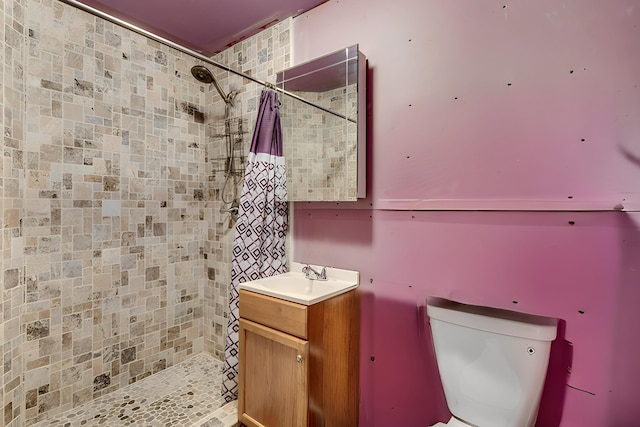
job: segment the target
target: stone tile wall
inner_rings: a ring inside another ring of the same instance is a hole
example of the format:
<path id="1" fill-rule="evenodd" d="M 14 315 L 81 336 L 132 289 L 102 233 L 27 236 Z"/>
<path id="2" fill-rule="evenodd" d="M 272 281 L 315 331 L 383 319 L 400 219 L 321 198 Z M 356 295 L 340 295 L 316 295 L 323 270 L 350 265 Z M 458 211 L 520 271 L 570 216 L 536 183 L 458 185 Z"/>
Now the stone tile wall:
<path id="1" fill-rule="evenodd" d="M 208 352 L 222 359 L 224 355 L 224 342 L 226 335 L 232 250 L 234 234 L 233 222 L 230 214 L 226 212 L 230 205 L 224 203 L 221 197 L 225 180 L 223 163 L 227 155 L 227 151 L 224 138 L 214 136 L 220 134 L 224 127 L 224 103 L 216 92 L 211 90 L 211 120 L 207 122 L 210 129 L 210 135 L 207 147 L 207 158 L 210 166 L 208 180 L 210 185 L 207 197 L 207 213 L 206 217 L 210 219 L 205 247 L 208 285 L 205 289 L 204 302 L 204 311 L 205 347 Z M 287 19 L 231 47 L 212 58 L 234 69 L 253 76 L 260 80 L 275 83 L 275 74 L 290 65 L 290 35 L 291 19 Z M 235 105 L 230 112 L 230 117 L 242 120 L 247 124 L 247 132 L 236 145 L 235 153 L 244 156 L 248 155 L 257 114 L 262 86 L 222 70 L 211 67 L 217 80 L 225 91 L 234 90 L 238 92 Z M 231 177 L 225 192 L 227 200 L 234 198 L 241 195 L 245 164 L 236 160 L 236 164 L 241 173 Z"/>
<path id="2" fill-rule="evenodd" d="M 189 71 L 195 59 L 54 0 L 5 0 L 0 18 L 3 46 L 1 63 L 3 144 L 1 202 L 2 340 L 4 425 L 26 426 L 140 379 L 204 350 L 205 242 L 209 226 L 206 205 L 209 192 L 205 121 L 210 114 L 209 88 L 194 80 Z"/>
<path id="3" fill-rule="evenodd" d="M 2 236 L 0 240 L 2 293 L 0 338 L 2 345 L 2 372 L 3 402 L 2 425 L 16 427 L 23 425 L 25 391 L 23 379 L 24 369 L 24 346 L 27 327 L 21 323 L 25 313 L 24 249 L 25 243 L 22 226 L 24 209 L 25 163 L 27 159 L 24 152 L 25 128 L 25 70 L 27 66 L 27 47 L 24 42 L 25 14 L 25 0 L 7 0 L 0 3 L 3 7 L 0 16 L 0 39 L 3 43 L 3 48 L 0 52 L 0 81 L 2 88 L 0 93 L 3 110 L 1 117 L 3 134 L 2 147 L 2 160 L 0 164 L 1 191 L 0 204 L 2 212 L 0 216 Z M 31 321 L 30 331 L 36 335 L 43 332 L 47 326 L 45 321 L 36 324 L 37 316 Z"/>

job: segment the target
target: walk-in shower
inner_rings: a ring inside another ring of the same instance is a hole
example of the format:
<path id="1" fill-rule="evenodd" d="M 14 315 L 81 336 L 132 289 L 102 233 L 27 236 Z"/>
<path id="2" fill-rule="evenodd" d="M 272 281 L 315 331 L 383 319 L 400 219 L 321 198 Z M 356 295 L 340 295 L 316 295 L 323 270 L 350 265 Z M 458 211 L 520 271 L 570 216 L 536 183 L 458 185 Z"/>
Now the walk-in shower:
<path id="1" fill-rule="evenodd" d="M 11 162 L 5 173 L 20 190 L 5 194 L 6 232 L 12 236 L 13 251 L 3 264 L 5 308 L 3 349 L 4 364 L 4 425 L 24 426 L 43 421 L 42 426 L 115 426 L 168 424 L 200 427 L 211 420 L 219 404 L 220 369 L 207 367 L 199 358 L 188 364 L 198 370 L 187 372 L 180 363 L 205 352 L 217 360 L 223 357 L 231 266 L 232 231 L 224 226 L 230 216 L 221 198 L 227 144 L 223 106 L 232 103 L 230 129 L 236 139 L 243 133 L 243 142 L 233 141 L 236 163 L 228 182 L 225 200 L 231 200 L 234 180 L 241 182 L 242 156 L 248 153 L 255 112 L 253 103 L 263 83 L 201 55 L 70 0 L 47 2 L 8 0 L 0 16 L 14 20 L 16 42 L 6 45 L 25 72 L 3 83 L 19 102 L 4 102 L 12 120 L 7 126 L 12 156 L 26 145 L 39 152 L 43 162 Z M 193 65 L 208 67 L 224 92 L 194 78 L 189 71 Z M 255 55 L 261 36 L 242 42 L 242 55 Z M 60 141 L 75 141 L 87 149 L 71 147 L 58 157 Z M 29 209 L 28 194 L 39 191 L 38 212 Z M 220 156 L 220 173 L 211 172 L 212 155 Z M 168 376 L 155 379 L 153 388 L 142 380 L 166 371 Z M 56 110 L 59 89 L 65 92 L 63 109 Z M 77 53 L 60 68 L 59 60 L 72 50 Z M 194 387 L 193 377 L 217 388 Z M 37 138 L 37 148 L 29 144 L 30 138 Z M 214 129 L 218 142 L 207 131 Z M 44 103 L 55 110 L 37 107 Z M 18 221 L 25 215 L 33 221 Z M 258 75 L 258 68 L 246 71 Z M 66 203 L 58 200 L 64 192 Z M 60 126 L 49 126 L 52 119 Z"/>

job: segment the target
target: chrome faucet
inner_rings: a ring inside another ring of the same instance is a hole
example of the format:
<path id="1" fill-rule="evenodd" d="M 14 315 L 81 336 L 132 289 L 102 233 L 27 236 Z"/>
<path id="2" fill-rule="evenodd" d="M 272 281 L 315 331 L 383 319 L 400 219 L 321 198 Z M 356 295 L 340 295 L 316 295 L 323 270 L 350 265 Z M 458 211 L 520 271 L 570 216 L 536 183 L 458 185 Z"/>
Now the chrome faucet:
<path id="1" fill-rule="evenodd" d="M 314 269 L 308 264 L 306 266 L 302 268 L 302 273 L 304 273 L 306 278 L 309 279 L 314 280 L 325 281 L 327 280 L 326 273 L 326 269 L 324 266 L 320 272 L 319 272 Z"/>

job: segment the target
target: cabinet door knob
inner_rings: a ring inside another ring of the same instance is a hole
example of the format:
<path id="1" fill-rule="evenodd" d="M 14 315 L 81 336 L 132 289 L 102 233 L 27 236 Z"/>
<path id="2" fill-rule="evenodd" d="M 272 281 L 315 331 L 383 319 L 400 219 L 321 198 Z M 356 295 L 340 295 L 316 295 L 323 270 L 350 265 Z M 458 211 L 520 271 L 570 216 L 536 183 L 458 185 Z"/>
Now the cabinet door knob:
<path id="1" fill-rule="evenodd" d="M 298 363 L 302 363 L 303 359 L 302 355 L 297 355 L 296 359 Z"/>

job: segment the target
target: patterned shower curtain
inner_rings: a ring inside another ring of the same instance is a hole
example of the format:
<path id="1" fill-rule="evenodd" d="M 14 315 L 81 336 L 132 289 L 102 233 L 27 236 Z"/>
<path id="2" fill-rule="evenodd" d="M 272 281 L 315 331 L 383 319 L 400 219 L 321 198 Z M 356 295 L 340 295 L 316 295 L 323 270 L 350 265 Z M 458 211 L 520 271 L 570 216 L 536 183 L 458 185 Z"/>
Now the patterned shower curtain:
<path id="1" fill-rule="evenodd" d="M 282 133 L 280 121 L 279 102 L 277 93 L 270 90 L 264 90 L 261 95 L 259 110 L 245 174 L 234 238 L 230 293 L 230 301 L 223 376 L 222 393 L 226 402 L 236 400 L 238 392 L 238 338 L 239 322 L 238 305 L 239 299 L 238 284 L 244 282 L 285 272 L 287 267 L 285 244 L 288 214 L 285 162 L 283 156 Z"/>

